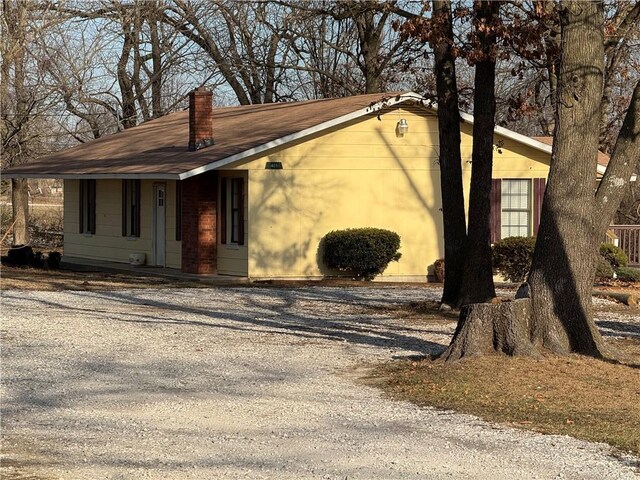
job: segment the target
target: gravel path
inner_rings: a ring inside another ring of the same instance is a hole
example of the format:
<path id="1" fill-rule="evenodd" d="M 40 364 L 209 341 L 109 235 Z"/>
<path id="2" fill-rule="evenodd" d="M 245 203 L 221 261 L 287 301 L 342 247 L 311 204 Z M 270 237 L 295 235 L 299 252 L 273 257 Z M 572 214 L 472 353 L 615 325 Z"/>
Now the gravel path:
<path id="1" fill-rule="evenodd" d="M 110 292 L 3 292 L 2 414 L 6 474 L 16 462 L 39 476 L 30 478 L 95 479 L 210 479 L 219 478 L 326 479 L 550 479 L 637 479 L 629 459 L 613 458 L 608 447 L 559 436 L 547 436 L 491 425 L 470 416 L 441 412 L 385 399 L 378 390 L 354 382 L 347 372 L 359 362 L 421 354 L 438 349 L 450 339 L 451 325 L 419 326 L 390 319 L 383 311 L 373 313 L 369 306 L 439 296 L 439 291 L 421 288 L 228 288 L 114 291 Z"/>

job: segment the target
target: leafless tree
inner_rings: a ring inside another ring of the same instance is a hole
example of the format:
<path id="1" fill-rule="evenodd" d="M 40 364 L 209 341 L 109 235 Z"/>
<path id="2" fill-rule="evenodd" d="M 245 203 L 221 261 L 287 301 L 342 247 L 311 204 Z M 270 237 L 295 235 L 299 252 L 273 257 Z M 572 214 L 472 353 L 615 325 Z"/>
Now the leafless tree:
<path id="1" fill-rule="evenodd" d="M 43 67 L 39 53 L 34 40 L 43 34 L 57 20 L 46 12 L 37 11 L 31 2 L 24 0 L 3 0 L 0 16 L 2 37 L 0 44 L 2 63 L 0 70 L 0 136 L 2 156 L 2 168 L 23 164 L 50 148 L 53 133 L 56 129 L 51 127 L 50 109 L 52 108 L 51 92 L 43 88 Z M 25 245 L 29 243 L 30 237 L 28 227 L 28 187 L 26 179 L 12 179 L 13 237 L 13 244 Z"/>

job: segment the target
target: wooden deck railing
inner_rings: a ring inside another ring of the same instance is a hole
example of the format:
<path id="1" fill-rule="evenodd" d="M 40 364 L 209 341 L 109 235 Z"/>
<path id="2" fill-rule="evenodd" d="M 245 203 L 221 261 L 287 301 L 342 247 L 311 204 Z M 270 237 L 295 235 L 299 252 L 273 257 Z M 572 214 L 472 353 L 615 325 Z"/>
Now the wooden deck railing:
<path id="1" fill-rule="evenodd" d="M 608 228 L 617 236 L 618 242 L 618 246 L 625 251 L 629 259 L 629 266 L 640 266 L 640 225 L 612 225 Z"/>

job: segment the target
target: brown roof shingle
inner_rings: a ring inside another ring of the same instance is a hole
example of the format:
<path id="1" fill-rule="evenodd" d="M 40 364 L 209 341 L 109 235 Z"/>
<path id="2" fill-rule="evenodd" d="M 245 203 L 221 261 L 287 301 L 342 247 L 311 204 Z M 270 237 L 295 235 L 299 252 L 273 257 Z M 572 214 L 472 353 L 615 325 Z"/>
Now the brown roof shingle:
<path id="1" fill-rule="evenodd" d="M 188 111 L 177 112 L 118 133 L 111 135 L 46 156 L 24 165 L 7 170 L 13 176 L 20 175 L 46 177 L 85 175 L 177 175 L 213 163 L 288 135 L 293 134 L 369 106 L 387 96 L 396 94 L 371 94 L 337 99 L 324 99 L 300 102 L 266 104 L 220 108 L 214 108 L 213 115 L 214 145 L 194 152 L 188 150 Z"/>

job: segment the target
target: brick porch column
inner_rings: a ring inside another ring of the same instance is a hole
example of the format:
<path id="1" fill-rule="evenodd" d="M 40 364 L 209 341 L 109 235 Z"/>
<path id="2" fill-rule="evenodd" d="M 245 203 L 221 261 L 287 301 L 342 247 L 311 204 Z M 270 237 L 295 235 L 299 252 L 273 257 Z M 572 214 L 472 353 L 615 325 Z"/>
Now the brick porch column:
<path id="1" fill-rule="evenodd" d="M 217 211 L 217 172 L 207 172 L 184 180 L 182 186 L 182 272 L 186 273 L 207 274 L 217 274 L 217 239 L 216 235 Z"/>

